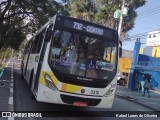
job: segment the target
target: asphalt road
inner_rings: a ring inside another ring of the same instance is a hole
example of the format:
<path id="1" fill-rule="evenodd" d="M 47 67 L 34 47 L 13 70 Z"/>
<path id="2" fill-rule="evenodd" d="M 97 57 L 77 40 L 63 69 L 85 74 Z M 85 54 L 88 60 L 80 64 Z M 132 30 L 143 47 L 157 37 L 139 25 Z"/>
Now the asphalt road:
<path id="1" fill-rule="evenodd" d="M 125 118 L 121 118 L 109 117 L 105 117 L 109 114 L 113 114 L 118 113 L 119 115 L 118 111 L 122 111 L 121 113 L 123 113 L 123 111 L 130 111 L 131 113 L 129 114 L 134 114 L 136 110 L 137 111 L 139 112 L 142 111 L 150 111 L 149 113 L 151 114 L 155 112 L 138 104 L 119 98 L 116 96 L 114 100 L 113 107 L 110 109 L 89 108 L 79 108 L 71 106 L 59 105 L 47 103 L 37 102 L 38 101 L 32 99 L 31 96 L 31 92 L 28 85 L 25 80 L 21 79 L 20 76 L 20 70 L 16 69 L 15 69 L 13 74 L 14 78 L 14 111 L 26 112 L 27 111 L 36 112 L 40 112 L 49 111 L 48 114 L 49 115 L 53 115 L 54 117 L 33 118 L 15 118 L 15 120 L 58 120 L 83 120 L 81 119 L 90 120 L 110 120 L 119 119 L 117 120 L 123 119 L 127 119 Z M 2 106 L 1 104 L 0 106 L 0 110 L 3 111 L 7 110 L 7 104 L 8 102 L 3 101 L 2 96 L 1 98 L 2 95 L 4 99 L 6 97 L 9 95 L 9 90 L 6 88 L 0 88 L 0 96 L 1 103 L 6 103 Z M 133 117 L 135 118 L 126 118 L 135 120 L 140 119 L 156 120 L 159 118 L 137 118 Z M 6 78 L 10 79 L 10 75 L 11 73 L 9 68 L 8 67 L 5 77 L 6 75 Z M 7 100 L 9 98 L 6 98 L 6 99 Z M 58 114 L 57 116 L 55 115 Z"/>

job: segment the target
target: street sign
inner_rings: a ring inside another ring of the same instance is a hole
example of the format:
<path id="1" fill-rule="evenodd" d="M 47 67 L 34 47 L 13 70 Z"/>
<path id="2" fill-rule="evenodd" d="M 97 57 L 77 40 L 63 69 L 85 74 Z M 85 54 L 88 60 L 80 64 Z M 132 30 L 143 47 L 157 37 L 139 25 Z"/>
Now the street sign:
<path id="1" fill-rule="evenodd" d="M 114 12 L 114 17 L 115 19 L 119 19 L 121 14 L 121 9 L 120 11 L 119 9 Z"/>

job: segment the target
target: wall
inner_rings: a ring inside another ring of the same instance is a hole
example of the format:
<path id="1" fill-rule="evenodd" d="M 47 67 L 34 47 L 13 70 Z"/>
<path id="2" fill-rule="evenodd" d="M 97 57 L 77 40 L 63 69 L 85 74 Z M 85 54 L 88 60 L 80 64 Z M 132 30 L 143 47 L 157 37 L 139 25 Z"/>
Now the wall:
<path id="1" fill-rule="evenodd" d="M 131 69 L 131 65 L 132 59 L 130 58 L 125 58 L 123 57 L 119 59 L 119 65 L 118 69 L 119 71 L 129 73 L 130 67 Z"/>
<path id="2" fill-rule="evenodd" d="M 150 73 L 148 74 L 152 75 L 152 80 L 151 84 L 152 82 L 152 87 L 154 88 L 158 88 L 156 87 L 160 88 L 160 58 L 156 58 L 144 55 L 141 55 L 140 53 L 138 60 L 139 65 L 143 66 L 142 67 L 138 69 L 141 70 L 145 73 Z M 146 67 L 143 67 L 144 66 Z"/>

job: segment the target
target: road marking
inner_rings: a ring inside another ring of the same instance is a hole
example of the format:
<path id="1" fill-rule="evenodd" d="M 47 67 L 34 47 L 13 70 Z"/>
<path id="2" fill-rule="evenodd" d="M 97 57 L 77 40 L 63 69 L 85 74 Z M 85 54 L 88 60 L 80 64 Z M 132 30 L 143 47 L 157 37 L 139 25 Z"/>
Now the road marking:
<path id="1" fill-rule="evenodd" d="M 13 104 L 13 97 L 9 97 L 9 102 L 7 103 L 12 104 Z"/>
<path id="2" fill-rule="evenodd" d="M 13 86 L 14 88 L 13 79 L 14 81 L 13 72 L 13 66 L 12 64 L 11 73 L 11 77 L 10 90 L 10 95 L 8 103 L 9 104 L 8 107 L 8 111 L 13 111 L 14 113 L 14 104 L 13 106 L 14 102 L 14 98 L 13 93 L 14 91 Z M 14 117 L 8 117 L 8 120 L 14 120 Z"/>
<path id="3" fill-rule="evenodd" d="M 13 88 L 10 88 L 10 93 L 13 93 Z"/>
<path id="4" fill-rule="evenodd" d="M 13 83 L 10 83 L 10 87 L 13 87 Z"/>

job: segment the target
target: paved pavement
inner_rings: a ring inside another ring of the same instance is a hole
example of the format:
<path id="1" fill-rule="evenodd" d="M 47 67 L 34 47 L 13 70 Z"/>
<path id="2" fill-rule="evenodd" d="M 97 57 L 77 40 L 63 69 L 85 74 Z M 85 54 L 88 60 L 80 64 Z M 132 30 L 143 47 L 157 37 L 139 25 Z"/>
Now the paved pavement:
<path id="1" fill-rule="evenodd" d="M 143 93 L 139 91 L 134 91 L 128 90 L 126 86 L 122 86 L 118 85 L 117 87 L 116 94 L 117 96 L 127 100 L 135 102 L 141 105 L 151 109 L 155 111 L 159 111 L 160 113 L 160 92 L 152 90 L 150 90 L 150 98 L 148 98 L 148 96 L 147 92 L 145 96 L 142 96 Z"/>

